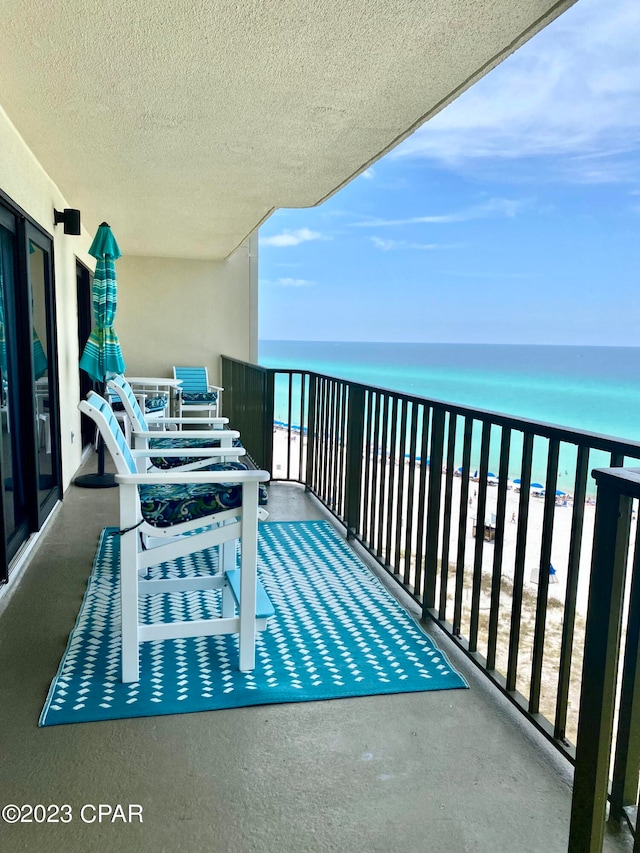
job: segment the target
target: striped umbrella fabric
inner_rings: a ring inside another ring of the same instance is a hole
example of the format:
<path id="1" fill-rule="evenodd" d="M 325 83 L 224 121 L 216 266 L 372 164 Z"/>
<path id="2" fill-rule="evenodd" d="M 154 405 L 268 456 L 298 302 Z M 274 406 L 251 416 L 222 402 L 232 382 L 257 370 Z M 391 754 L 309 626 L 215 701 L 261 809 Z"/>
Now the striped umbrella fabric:
<path id="1" fill-rule="evenodd" d="M 33 355 L 34 377 L 36 380 L 42 377 L 46 373 L 48 365 L 46 356 L 41 342 L 34 327 L 33 329 Z"/>
<path id="2" fill-rule="evenodd" d="M 80 367 L 85 370 L 94 381 L 104 383 L 111 374 L 125 373 L 125 366 L 118 338 L 114 326 L 117 303 L 117 287 L 114 261 L 122 255 L 108 223 L 102 223 L 89 250 L 90 254 L 97 259 L 93 283 L 93 305 L 95 325 L 86 343 L 80 362 Z"/>

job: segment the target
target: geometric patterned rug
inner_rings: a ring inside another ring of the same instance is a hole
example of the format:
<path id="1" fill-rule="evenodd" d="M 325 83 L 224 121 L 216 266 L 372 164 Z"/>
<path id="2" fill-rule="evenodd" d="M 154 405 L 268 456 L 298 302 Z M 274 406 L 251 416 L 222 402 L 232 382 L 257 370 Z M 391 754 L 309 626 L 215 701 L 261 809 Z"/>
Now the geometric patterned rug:
<path id="1" fill-rule="evenodd" d="M 120 644 L 118 560 L 119 538 L 109 527 L 102 532 L 95 561 L 81 608 L 57 673 L 51 685 L 39 722 L 40 726 L 221 709 L 256 705 L 468 687 L 464 679 L 456 672 L 434 642 L 371 573 L 329 522 L 266 522 L 259 525 L 258 572 L 275 610 L 266 630 L 258 635 L 254 672 L 239 672 L 237 635 L 225 635 L 145 642 L 140 646 L 140 681 L 124 685 L 120 680 Z M 173 614 L 176 620 L 205 618 L 219 610 L 219 590 L 141 596 L 142 618 L 149 623 Z M 205 574 L 217 571 L 217 551 L 213 549 L 152 568 L 155 577 L 172 577 L 194 572 Z"/>

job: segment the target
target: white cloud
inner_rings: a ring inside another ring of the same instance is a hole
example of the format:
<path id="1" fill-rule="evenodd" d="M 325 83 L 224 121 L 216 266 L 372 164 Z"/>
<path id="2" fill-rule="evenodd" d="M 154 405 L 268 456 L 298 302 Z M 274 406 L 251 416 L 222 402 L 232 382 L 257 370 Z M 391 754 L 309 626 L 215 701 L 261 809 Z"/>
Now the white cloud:
<path id="1" fill-rule="evenodd" d="M 305 227 L 295 230 L 286 230 L 279 234 L 259 239 L 260 245 L 279 247 L 284 247 L 295 246 L 307 241 L 321 239 L 322 235 Z"/>
<path id="2" fill-rule="evenodd" d="M 417 224 L 443 224 L 464 222 L 496 215 L 513 218 L 526 206 L 530 203 L 527 199 L 518 199 L 493 198 L 482 204 L 471 206 L 462 210 L 445 214 L 436 214 L 389 220 L 374 218 L 352 223 L 353 226 L 365 227 L 403 226 Z"/>
<path id="3" fill-rule="evenodd" d="M 580 0 L 564 14 L 400 145 L 392 156 L 423 156 L 454 166 L 489 158 L 562 157 L 566 176 L 595 182 L 633 180 L 634 162 L 623 162 L 640 149 L 640 3 L 636 0 Z M 592 157 L 602 157 L 602 163 L 593 163 Z"/>
<path id="4" fill-rule="evenodd" d="M 403 240 L 389 240 L 373 236 L 369 238 L 375 247 L 383 251 L 387 251 L 399 249 L 422 250 L 432 250 L 452 248 L 457 248 L 459 244 L 453 244 L 449 245 L 441 244 L 427 244 L 415 243 Z"/>
<path id="5" fill-rule="evenodd" d="M 265 286 L 270 287 L 314 287 L 316 282 L 301 278 L 285 277 L 275 279 L 259 278 L 258 284 L 261 287 Z"/>
<path id="6" fill-rule="evenodd" d="M 375 173 L 373 169 L 374 168 L 367 168 L 360 176 L 366 179 L 373 179 Z"/>
<path id="7" fill-rule="evenodd" d="M 277 285 L 283 287 L 305 287 L 314 286 L 314 282 L 305 279 L 289 278 L 279 278 L 276 282 Z"/>

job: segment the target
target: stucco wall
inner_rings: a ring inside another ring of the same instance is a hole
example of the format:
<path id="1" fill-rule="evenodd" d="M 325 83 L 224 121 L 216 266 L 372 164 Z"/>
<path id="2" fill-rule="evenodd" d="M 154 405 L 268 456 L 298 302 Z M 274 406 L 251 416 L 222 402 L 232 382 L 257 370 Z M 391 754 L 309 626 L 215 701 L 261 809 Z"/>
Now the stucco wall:
<path id="1" fill-rule="evenodd" d="M 0 109 L 0 189 L 44 229 L 54 240 L 54 274 L 55 278 L 60 394 L 61 442 L 63 474 L 63 489 L 68 486 L 81 460 L 80 421 L 77 406 L 79 391 L 76 280 L 76 256 L 93 270 L 95 262 L 87 253 L 92 237 L 85 228 L 80 236 L 64 236 L 62 224 L 53 228 L 53 210 L 74 206 L 73 199 L 66 200 L 53 180 L 46 174 L 4 112 Z"/>
<path id="2" fill-rule="evenodd" d="M 257 359 L 257 238 L 251 237 L 227 261 L 212 261 L 151 257 L 123 257 L 117 262 L 118 298 L 116 328 L 121 344 L 128 374 L 148 376 L 172 376 L 172 365 L 207 365 L 211 382 L 220 385 L 220 358 L 222 354 L 253 361 Z"/>
<path id="3" fill-rule="evenodd" d="M 257 360 L 257 236 L 249 238 L 227 261 L 206 261 L 151 257 L 122 257 L 116 264 L 119 298 L 116 324 L 129 374 L 170 376 L 173 364 L 205 364 L 209 367 L 211 381 L 220 384 L 220 355 L 225 354 L 252 361 Z M 0 189 L 38 223 L 54 239 L 54 263 L 60 391 L 63 488 L 68 487 L 81 461 L 80 419 L 77 407 L 79 392 L 76 279 L 76 256 L 93 271 L 96 261 L 87 254 L 94 233 L 84 229 L 81 236 L 64 236 L 63 226 L 53 226 L 53 210 L 74 206 L 74 199 L 65 199 L 52 178 L 47 175 L 0 107 Z M 104 215 L 118 238 L 118 225 L 105 209 Z M 92 229 L 100 223 L 87 223 Z"/>

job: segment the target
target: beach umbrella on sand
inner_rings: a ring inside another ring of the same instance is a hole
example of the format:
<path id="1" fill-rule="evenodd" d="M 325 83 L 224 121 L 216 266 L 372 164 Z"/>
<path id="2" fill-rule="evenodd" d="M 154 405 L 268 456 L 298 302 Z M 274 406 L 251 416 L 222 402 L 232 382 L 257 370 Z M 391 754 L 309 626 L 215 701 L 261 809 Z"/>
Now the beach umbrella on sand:
<path id="1" fill-rule="evenodd" d="M 556 489 L 555 494 L 558 497 L 566 496 L 567 493 L 565 491 L 558 489 Z"/>
<path id="2" fill-rule="evenodd" d="M 124 373 L 125 366 L 114 324 L 117 302 L 117 287 L 115 269 L 115 260 L 121 257 L 121 252 L 109 225 L 104 221 L 100 226 L 88 252 L 97 259 L 94 277 L 92 294 L 95 325 L 86 343 L 80 362 L 80 368 L 86 371 L 97 386 L 97 391 L 104 395 L 107 379 L 113 374 Z M 78 485 L 93 488 L 102 488 L 116 485 L 113 476 L 104 474 L 104 445 L 100 439 L 98 448 L 99 458 L 97 475 L 86 475 L 73 481 Z"/>
<path id="3" fill-rule="evenodd" d="M 544 485 L 539 483 L 531 483 L 530 488 L 531 489 L 536 490 L 536 491 L 544 489 Z"/>

